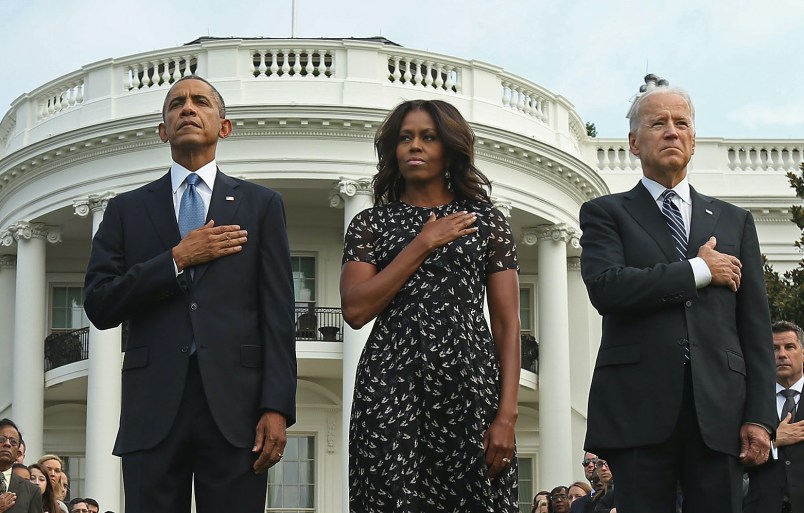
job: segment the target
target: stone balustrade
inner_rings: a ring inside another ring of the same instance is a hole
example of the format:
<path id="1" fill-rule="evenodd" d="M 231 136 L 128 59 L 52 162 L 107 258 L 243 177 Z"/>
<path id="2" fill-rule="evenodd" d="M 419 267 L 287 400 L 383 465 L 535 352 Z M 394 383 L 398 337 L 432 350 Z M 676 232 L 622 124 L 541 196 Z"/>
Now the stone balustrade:
<path id="1" fill-rule="evenodd" d="M 698 138 L 696 142 L 696 153 L 691 164 L 694 169 L 703 171 L 738 172 L 796 172 L 804 159 L 804 140 L 725 140 L 721 138 Z M 586 151 L 589 163 L 595 163 L 595 168 L 602 173 L 641 173 L 640 160 L 631 153 L 626 139 L 589 139 L 590 146 Z"/>
<path id="2" fill-rule="evenodd" d="M 423 98 L 440 98 L 455 104 L 472 123 L 503 128 L 552 145 L 577 156 L 584 136 L 582 121 L 569 103 L 537 85 L 492 65 L 401 47 L 381 41 L 353 40 L 253 39 L 203 39 L 184 46 L 93 63 L 17 98 L 0 124 L 0 159 L 38 142 L 73 133 L 77 128 L 113 123 L 122 118 L 140 118 L 144 129 L 153 125 L 166 88 L 179 78 L 194 73 L 219 85 L 230 107 L 262 105 L 314 105 L 368 110 L 379 117 L 404 99 Z M 260 87 L 259 82 L 272 83 L 271 89 Z"/>

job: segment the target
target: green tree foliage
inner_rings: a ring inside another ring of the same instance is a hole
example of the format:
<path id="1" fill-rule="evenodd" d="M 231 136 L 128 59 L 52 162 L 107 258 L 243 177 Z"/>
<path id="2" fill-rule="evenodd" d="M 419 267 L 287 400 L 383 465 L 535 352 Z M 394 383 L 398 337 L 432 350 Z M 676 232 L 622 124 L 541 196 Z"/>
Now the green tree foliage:
<path id="1" fill-rule="evenodd" d="M 597 132 L 595 124 L 591 122 L 586 122 L 585 125 L 587 136 L 592 137 L 597 137 Z"/>
<path id="2" fill-rule="evenodd" d="M 804 326 L 804 260 L 801 260 L 797 267 L 780 275 L 769 263 L 765 262 L 765 279 L 768 295 L 771 317 L 773 321 L 784 320 L 793 322 L 800 326 Z M 800 239 L 794 243 L 800 251 L 804 251 L 804 209 L 800 206 L 791 206 L 792 221 L 802 230 Z M 801 163 L 799 174 L 788 172 L 787 176 L 798 197 L 804 199 L 804 163 Z"/>

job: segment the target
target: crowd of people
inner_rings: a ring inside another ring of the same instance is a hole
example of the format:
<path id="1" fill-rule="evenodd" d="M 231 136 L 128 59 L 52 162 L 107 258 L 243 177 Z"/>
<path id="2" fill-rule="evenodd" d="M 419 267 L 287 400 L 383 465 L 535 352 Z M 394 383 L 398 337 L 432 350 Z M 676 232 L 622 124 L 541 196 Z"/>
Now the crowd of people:
<path id="1" fill-rule="evenodd" d="M 614 502 L 614 482 L 612 473 L 607 461 L 590 452 L 585 452 L 581 462 L 587 482 L 577 481 L 567 485 L 559 485 L 548 491 L 540 491 L 533 498 L 531 513 L 616 513 Z"/>
<path id="2" fill-rule="evenodd" d="M 34 463 L 26 465 L 26 446 L 21 432 L 14 422 L 4 417 L 0 422 L 0 513 L 100 513 L 99 503 L 95 499 L 87 497 L 71 497 L 69 491 L 69 478 L 64 469 L 64 461 L 56 454 L 45 454 Z"/>

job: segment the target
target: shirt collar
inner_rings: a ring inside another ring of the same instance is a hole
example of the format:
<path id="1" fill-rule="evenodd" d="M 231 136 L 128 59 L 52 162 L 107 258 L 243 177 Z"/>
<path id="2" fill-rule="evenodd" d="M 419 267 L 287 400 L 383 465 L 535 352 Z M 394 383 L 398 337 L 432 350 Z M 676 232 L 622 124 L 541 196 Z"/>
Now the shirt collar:
<path id="1" fill-rule="evenodd" d="M 660 197 L 667 188 L 664 186 L 644 176 L 640 179 L 655 201 L 660 201 Z M 691 198 L 690 185 L 686 176 L 682 181 L 677 184 L 672 190 L 676 193 L 681 200 L 687 204 L 691 204 Z"/>
<path id="2" fill-rule="evenodd" d="M 799 380 L 790 387 L 790 389 L 796 390 L 800 395 L 804 386 L 804 375 Z M 786 389 L 777 382 L 776 385 L 776 392 L 777 394 L 781 391 Z"/>
<path id="3" fill-rule="evenodd" d="M 171 185 L 174 195 L 184 182 L 186 178 L 191 172 L 176 162 L 173 162 L 170 169 L 171 179 Z M 217 171 L 216 161 L 213 159 L 212 161 L 206 164 L 197 170 L 196 173 L 211 190 L 213 189 L 215 179 Z"/>

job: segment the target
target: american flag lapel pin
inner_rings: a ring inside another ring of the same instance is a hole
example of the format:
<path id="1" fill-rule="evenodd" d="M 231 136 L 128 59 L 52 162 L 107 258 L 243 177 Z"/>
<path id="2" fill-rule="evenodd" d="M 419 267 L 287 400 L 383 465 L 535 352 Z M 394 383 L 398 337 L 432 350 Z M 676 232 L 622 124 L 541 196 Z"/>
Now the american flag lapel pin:
<path id="1" fill-rule="evenodd" d="M 226 201 L 234 201 L 235 198 L 232 196 L 226 196 Z M 710 213 L 711 215 L 711 212 Z"/>
<path id="2" fill-rule="evenodd" d="M 705 209 L 705 212 L 710 215 L 713 215 L 713 212 L 711 210 L 707 209 Z"/>

